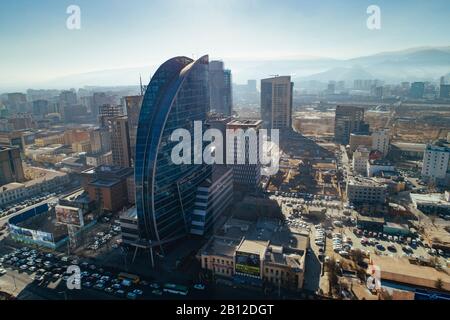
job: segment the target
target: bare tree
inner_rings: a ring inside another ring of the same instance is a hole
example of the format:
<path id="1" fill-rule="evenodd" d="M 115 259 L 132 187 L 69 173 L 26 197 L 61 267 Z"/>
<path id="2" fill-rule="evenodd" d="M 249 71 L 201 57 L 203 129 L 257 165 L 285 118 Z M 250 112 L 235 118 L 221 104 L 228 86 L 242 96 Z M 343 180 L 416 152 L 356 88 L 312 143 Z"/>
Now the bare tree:
<path id="1" fill-rule="evenodd" d="M 357 264 L 361 264 L 363 262 L 364 258 L 364 256 L 361 250 L 360 249 L 356 249 L 356 250 L 351 251 L 350 255 L 352 260 L 356 262 Z"/>
<path id="2" fill-rule="evenodd" d="M 327 273 L 328 277 L 330 292 L 331 293 L 337 289 L 339 281 L 337 270 L 338 272 L 338 266 L 334 258 L 331 258 L 326 264 Z"/>

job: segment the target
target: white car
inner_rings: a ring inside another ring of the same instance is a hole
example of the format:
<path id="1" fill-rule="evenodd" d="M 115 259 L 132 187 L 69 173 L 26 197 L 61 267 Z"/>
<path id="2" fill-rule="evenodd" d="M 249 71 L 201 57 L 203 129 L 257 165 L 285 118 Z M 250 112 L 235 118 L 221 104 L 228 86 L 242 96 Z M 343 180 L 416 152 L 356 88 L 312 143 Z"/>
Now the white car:
<path id="1" fill-rule="evenodd" d="M 203 290 L 205 289 L 205 285 L 201 284 L 196 284 L 192 287 L 195 287 L 193 288 L 199 290 Z"/>
<path id="2" fill-rule="evenodd" d="M 346 251 L 342 250 L 343 251 L 339 251 L 339 255 L 340 255 L 344 257 L 348 257 L 349 255 L 350 254 Z"/>
<path id="3" fill-rule="evenodd" d="M 6 274 L 8 272 L 6 270 L 2 268 L 1 270 L 0 268 L 0 275 L 2 276 Z"/>

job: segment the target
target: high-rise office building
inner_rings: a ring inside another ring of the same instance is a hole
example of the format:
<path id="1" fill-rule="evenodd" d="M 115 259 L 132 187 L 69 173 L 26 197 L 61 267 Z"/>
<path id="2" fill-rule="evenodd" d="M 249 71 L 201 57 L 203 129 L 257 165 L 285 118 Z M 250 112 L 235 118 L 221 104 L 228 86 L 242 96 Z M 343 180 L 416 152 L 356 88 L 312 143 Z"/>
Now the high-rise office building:
<path id="1" fill-rule="evenodd" d="M 90 131 L 90 138 L 91 150 L 93 154 L 103 153 L 111 151 L 111 132 L 108 130 L 104 128 L 97 128 L 97 129 Z"/>
<path id="2" fill-rule="evenodd" d="M 67 91 L 62 91 L 59 96 L 59 112 L 61 116 L 62 121 L 70 121 L 70 113 L 69 109 L 75 105 L 77 104 L 77 97 L 75 92 L 70 90 L 65 90 Z"/>
<path id="3" fill-rule="evenodd" d="M 233 178 L 235 189 L 242 192 L 254 192 L 258 190 L 261 179 L 261 166 L 259 162 L 255 163 L 251 163 L 251 155 L 252 153 L 258 157 L 259 148 L 258 131 L 261 128 L 262 122 L 261 120 L 233 120 L 227 124 L 227 130 L 242 130 L 245 132 L 249 129 L 253 129 L 255 133 L 254 141 L 250 140 L 252 139 L 250 133 L 245 139 L 245 144 L 243 149 L 238 147 L 237 140 L 233 142 L 234 146 L 234 164 L 227 163 L 233 170 Z M 244 159 L 245 163 L 241 164 L 237 161 L 240 156 Z M 243 152 L 245 154 L 239 154 Z"/>
<path id="4" fill-rule="evenodd" d="M 248 80 L 247 81 L 247 89 L 249 93 L 257 93 L 257 81 L 252 79 Z"/>
<path id="5" fill-rule="evenodd" d="M 140 94 L 136 96 L 126 96 L 122 98 L 122 105 L 124 109 L 127 112 L 128 122 L 130 133 L 129 131 L 131 150 L 131 154 L 134 163 L 135 154 L 136 140 L 139 117 L 140 112 L 143 98 Z"/>
<path id="6" fill-rule="evenodd" d="M 26 112 L 27 102 L 27 98 L 26 94 L 17 92 L 15 93 L 8 93 L 7 96 L 6 105 L 10 113 L 22 112 Z"/>
<path id="7" fill-rule="evenodd" d="M 441 84 L 440 87 L 440 93 L 439 97 L 442 99 L 450 99 L 450 84 Z"/>
<path id="8" fill-rule="evenodd" d="M 37 120 L 41 120 L 45 118 L 49 111 L 49 101 L 47 100 L 40 99 L 38 100 L 34 100 L 32 103 L 32 109 L 33 119 Z"/>
<path id="9" fill-rule="evenodd" d="M 152 78 L 145 93 L 140 113 L 136 145 L 135 179 L 136 191 L 136 204 L 140 237 L 141 241 L 151 246 L 159 246 L 185 236 L 190 232 L 192 223 L 192 215 L 197 194 L 197 189 L 211 174 L 211 166 L 194 162 L 194 151 L 190 155 L 190 163 L 173 164 L 171 156 L 172 150 L 180 142 L 169 139 L 175 129 L 185 129 L 194 137 L 194 121 L 205 123 L 210 104 L 208 74 L 209 65 L 207 55 L 195 61 L 186 57 L 176 57 L 169 60 L 160 66 Z M 194 150 L 194 138 L 191 142 L 192 150 Z"/>
<path id="10" fill-rule="evenodd" d="M 0 146 L 0 186 L 12 182 L 21 182 L 25 181 L 25 179 L 22 165 L 22 161 L 20 155 L 20 149 L 16 147 L 4 147 Z"/>
<path id="11" fill-rule="evenodd" d="M 229 116 L 232 114 L 232 85 L 231 70 L 224 70 L 224 65 L 222 61 L 211 61 L 209 68 L 210 98 L 211 102 L 211 110 L 224 115 Z"/>
<path id="12" fill-rule="evenodd" d="M 100 126 L 101 125 L 103 127 L 107 126 L 109 121 L 113 118 L 121 116 L 125 115 L 124 114 L 124 110 L 122 105 L 109 104 L 105 104 L 100 106 L 99 111 L 99 116 L 98 114 Z"/>
<path id="13" fill-rule="evenodd" d="M 115 98 L 109 95 L 108 95 L 104 92 L 95 92 L 93 95 L 92 99 L 91 110 L 91 117 L 97 121 L 99 120 L 100 108 L 104 105 L 111 105 L 115 104 L 113 100 Z"/>
<path id="14" fill-rule="evenodd" d="M 364 108 L 360 107 L 350 106 L 343 106 L 337 105 L 335 113 L 335 126 L 334 131 L 335 141 L 341 144 L 348 144 L 350 139 L 350 133 L 357 133 L 368 132 L 368 127 L 364 120 Z"/>
<path id="15" fill-rule="evenodd" d="M 119 166 L 124 168 L 131 167 L 131 151 L 130 146 L 129 131 L 128 118 L 125 116 L 121 116 L 110 119 L 111 127 L 111 143 L 112 157 L 113 165 Z"/>
<path id="16" fill-rule="evenodd" d="M 264 128 L 273 129 L 291 129 L 292 125 L 292 110 L 293 88 L 293 83 L 291 80 L 290 76 L 279 76 L 274 78 L 262 79 L 261 82 L 261 116 Z"/>
<path id="17" fill-rule="evenodd" d="M 226 135 L 227 124 L 233 120 L 234 119 L 230 116 L 223 116 L 222 114 L 218 114 L 212 113 L 213 114 L 209 114 L 207 121 L 208 128 L 212 129 L 216 129 L 220 131 L 222 135 L 223 139 L 224 137 L 225 139 Z M 226 143 L 223 143 L 222 153 L 225 164 L 226 154 Z"/>
<path id="18" fill-rule="evenodd" d="M 410 91 L 410 97 L 414 99 L 422 99 L 424 95 L 425 91 L 425 83 L 423 82 L 414 82 L 411 84 Z"/>

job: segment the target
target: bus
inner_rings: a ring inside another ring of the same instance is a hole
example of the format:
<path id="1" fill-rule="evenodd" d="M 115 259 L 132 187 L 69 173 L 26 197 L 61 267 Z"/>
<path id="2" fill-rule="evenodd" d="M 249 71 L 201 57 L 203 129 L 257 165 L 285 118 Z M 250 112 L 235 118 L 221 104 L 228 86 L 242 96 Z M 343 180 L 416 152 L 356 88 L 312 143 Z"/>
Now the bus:
<path id="1" fill-rule="evenodd" d="M 126 280 L 130 281 L 135 284 L 138 284 L 140 280 L 139 276 L 132 274 L 130 274 L 122 272 L 117 276 L 121 280 Z"/>
<path id="2" fill-rule="evenodd" d="M 188 289 L 186 286 L 171 284 L 172 283 L 168 283 L 164 285 L 163 290 L 165 292 L 182 295 L 186 296 L 188 293 Z"/>

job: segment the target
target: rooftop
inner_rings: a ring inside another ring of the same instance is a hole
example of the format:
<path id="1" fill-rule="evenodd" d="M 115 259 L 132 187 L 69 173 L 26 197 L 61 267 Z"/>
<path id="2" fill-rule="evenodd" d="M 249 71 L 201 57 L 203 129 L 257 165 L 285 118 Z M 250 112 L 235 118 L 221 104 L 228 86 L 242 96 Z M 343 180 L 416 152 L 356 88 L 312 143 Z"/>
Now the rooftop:
<path id="1" fill-rule="evenodd" d="M 432 288 L 435 289 L 435 284 L 437 279 L 441 279 L 443 283 L 443 288 L 446 290 L 450 290 L 450 276 L 444 272 L 439 271 L 431 267 L 411 264 L 408 259 L 384 256 L 370 255 L 374 265 L 380 266 L 381 276 L 381 280 L 388 280 L 400 283 L 409 284 L 415 286 Z"/>
<path id="2" fill-rule="evenodd" d="M 4 192 L 16 189 L 21 188 L 25 186 L 26 185 L 22 183 L 12 182 L 13 183 L 6 184 L 0 187 L 0 192 Z"/>
<path id="3" fill-rule="evenodd" d="M 439 193 L 419 194 L 412 193 L 410 194 L 411 200 L 415 203 L 423 204 L 426 203 L 430 204 L 441 205 L 450 206 L 450 202 L 446 200 L 445 195 L 446 194 Z"/>
<path id="4" fill-rule="evenodd" d="M 233 239 L 224 237 L 214 237 L 211 241 L 203 251 L 203 252 L 211 255 L 215 255 L 227 257 L 232 257 L 240 243 L 240 240 Z"/>
<path id="5" fill-rule="evenodd" d="M 406 151 L 418 152 L 422 152 L 424 151 L 426 146 L 425 144 L 415 143 L 396 142 L 395 142 L 391 144 L 401 150 Z"/>
<path id="6" fill-rule="evenodd" d="M 259 255 L 260 257 L 264 256 L 266 250 L 268 246 L 268 241 L 262 241 L 248 240 L 244 239 L 240 244 L 236 251 L 254 254 Z"/>
<path id="7" fill-rule="evenodd" d="M 116 179 L 106 180 L 108 179 L 98 179 L 88 183 L 91 185 L 98 187 L 111 187 L 119 183 L 120 183 L 120 181 Z"/>
<path id="8" fill-rule="evenodd" d="M 261 125 L 262 124 L 262 120 L 248 120 L 242 119 L 240 120 L 232 120 L 231 122 L 227 123 L 227 127 L 244 127 L 242 128 L 249 127 L 247 128 L 253 127 L 257 127 Z"/>
<path id="9" fill-rule="evenodd" d="M 356 176 L 358 177 L 353 177 L 348 180 L 348 184 L 351 185 L 367 186 L 372 187 L 383 187 L 383 184 L 382 184 L 378 181 L 375 179 L 365 178 L 367 177 Z"/>

